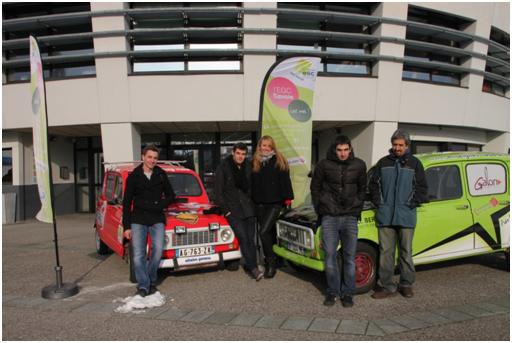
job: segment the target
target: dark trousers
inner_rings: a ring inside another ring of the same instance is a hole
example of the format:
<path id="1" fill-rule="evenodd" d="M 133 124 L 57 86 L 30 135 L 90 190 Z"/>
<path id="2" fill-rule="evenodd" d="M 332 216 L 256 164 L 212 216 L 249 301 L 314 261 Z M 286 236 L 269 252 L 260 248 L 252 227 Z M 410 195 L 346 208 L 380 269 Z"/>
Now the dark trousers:
<path id="1" fill-rule="evenodd" d="M 250 271 L 257 267 L 256 249 L 255 240 L 255 232 L 256 218 L 254 217 L 245 218 L 245 219 L 235 217 L 231 215 L 227 217 L 227 218 L 231 227 L 232 227 L 239 242 L 242 255 L 244 257 L 246 269 Z"/>
<path id="2" fill-rule="evenodd" d="M 283 206 L 279 203 L 277 204 L 259 204 L 256 206 L 257 218 L 259 226 L 259 234 L 261 241 L 266 263 L 275 265 L 277 259 L 272 247 L 276 242 L 276 229 L 275 224 L 280 214 Z"/>

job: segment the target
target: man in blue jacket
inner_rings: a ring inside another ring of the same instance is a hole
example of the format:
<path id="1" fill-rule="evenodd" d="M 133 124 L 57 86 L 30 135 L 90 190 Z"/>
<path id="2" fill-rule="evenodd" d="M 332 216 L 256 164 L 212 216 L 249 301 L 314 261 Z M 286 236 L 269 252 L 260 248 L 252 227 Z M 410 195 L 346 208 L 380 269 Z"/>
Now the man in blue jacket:
<path id="1" fill-rule="evenodd" d="M 424 169 L 420 161 L 409 152 L 410 140 L 409 134 L 403 131 L 396 130 L 391 138 L 392 147 L 390 154 L 380 159 L 375 167 L 375 171 L 370 181 L 369 186 L 372 202 L 377 207 L 376 220 L 378 228 L 380 257 L 379 270 L 379 283 L 381 288 L 371 296 L 376 299 L 382 299 L 396 295 L 397 290 L 405 297 L 409 298 L 413 296 L 412 286 L 415 280 L 415 271 L 412 256 L 412 244 L 416 219 L 416 208 L 422 203 L 428 201 L 428 189 Z M 395 253 L 397 242 L 399 249 L 400 281 L 398 287 L 393 281 L 395 265 Z"/>

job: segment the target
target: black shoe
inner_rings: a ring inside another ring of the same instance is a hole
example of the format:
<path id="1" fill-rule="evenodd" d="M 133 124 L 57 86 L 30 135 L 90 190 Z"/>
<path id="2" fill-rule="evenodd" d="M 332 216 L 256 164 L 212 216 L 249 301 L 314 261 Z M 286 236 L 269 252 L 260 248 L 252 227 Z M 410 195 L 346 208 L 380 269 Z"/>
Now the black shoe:
<path id="1" fill-rule="evenodd" d="M 335 295 L 329 294 L 327 295 L 326 296 L 323 304 L 326 306 L 333 306 L 335 304 L 336 300 L 337 299 Z"/>
<path id="2" fill-rule="evenodd" d="M 256 268 L 252 269 L 250 273 L 252 276 L 256 281 L 260 281 L 263 278 L 264 274 L 260 271 L 258 267 L 254 267 Z"/>
<path id="3" fill-rule="evenodd" d="M 267 267 L 265 267 L 265 271 L 264 276 L 266 279 L 269 279 L 274 277 L 277 271 L 276 267 L 271 265 Z"/>
<path id="4" fill-rule="evenodd" d="M 157 292 L 158 290 L 156 286 L 157 285 L 152 285 L 154 284 L 150 285 L 149 295 L 151 295 Z"/>
<path id="5" fill-rule="evenodd" d="M 341 298 L 342 306 L 348 308 L 348 307 L 352 307 L 354 305 L 352 296 L 348 295 L 346 295 Z"/>
<path id="6" fill-rule="evenodd" d="M 148 293 L 145 289 L 141 288 L 138 288 L 135 294 L 136 295 L 138 295 L 144 298 L 145 297 L 149 294 Z"/>

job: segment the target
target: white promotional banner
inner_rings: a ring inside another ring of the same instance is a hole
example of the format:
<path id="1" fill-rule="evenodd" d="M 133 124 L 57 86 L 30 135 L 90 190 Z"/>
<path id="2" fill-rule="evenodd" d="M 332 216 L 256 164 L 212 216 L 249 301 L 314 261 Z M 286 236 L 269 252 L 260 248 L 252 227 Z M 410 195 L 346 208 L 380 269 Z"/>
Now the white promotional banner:
<path id="1" fill-rule="evenodd" d="M 467 166 L 468 183 L 470 194 L 474 196 L 497 194 L 502 194 L 506 192 L 507 185 L 506 180 L 506 173 L 504 167 L 498 164 L 471 164 Z"/>
<path id="2" fill-rule="evenodd" d="M 53 212 L 51 198 L 49 162 L 48 153 L 47 126 L 47 120 L 45 98 L 45 93 L 42 64 L 38 44 L 35 38 L 30 35 L 30 48 L 31 94 L 31 105 L 33 116 L 33 144 L 36 172 L 38 191 L 42 206 L 36 217 L 40 221 L 48 223 L 53 223 Z"/>

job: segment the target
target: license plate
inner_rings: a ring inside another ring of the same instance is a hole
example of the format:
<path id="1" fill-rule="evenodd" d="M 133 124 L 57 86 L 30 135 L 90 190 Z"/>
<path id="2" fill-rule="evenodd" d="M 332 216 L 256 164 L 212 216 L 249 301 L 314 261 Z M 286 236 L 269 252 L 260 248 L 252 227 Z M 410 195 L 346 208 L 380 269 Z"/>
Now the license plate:
<path id="1" fill-rule="evenodd" d="M 197 247 L 180 249 L 179 252 L 178 257 L 183 257 L 198 256 L 211 254 L 215 253 L 213 247 L 209 246 L 200 246 L 202 247 Z"/>
<path id="2" fill-rule="evenodd" d="M 304 248 L 291 243 L 288 243 L 288 249 L 298 254 L 303 255 L 304 255 Z"/>

